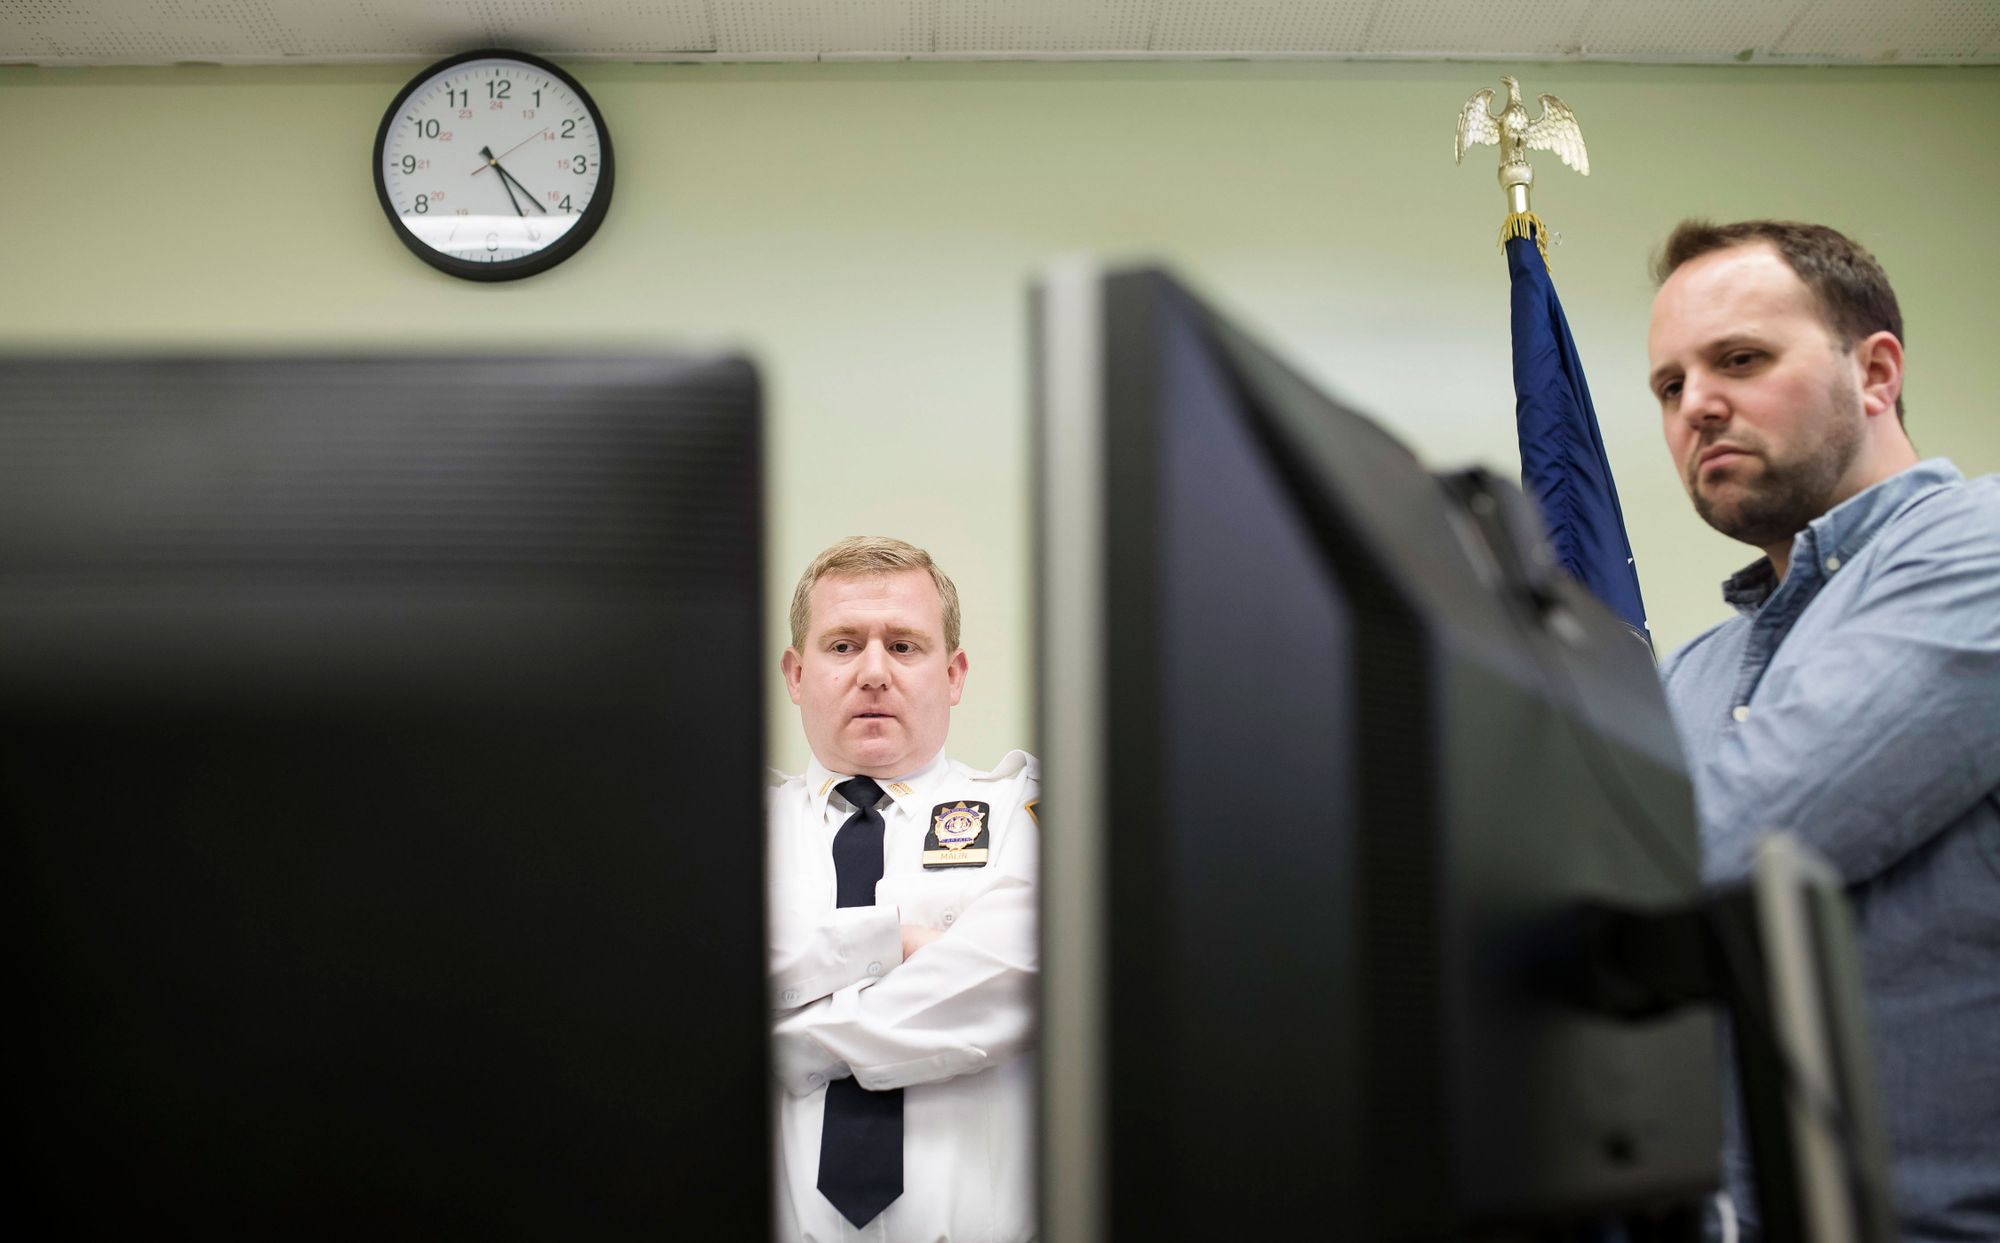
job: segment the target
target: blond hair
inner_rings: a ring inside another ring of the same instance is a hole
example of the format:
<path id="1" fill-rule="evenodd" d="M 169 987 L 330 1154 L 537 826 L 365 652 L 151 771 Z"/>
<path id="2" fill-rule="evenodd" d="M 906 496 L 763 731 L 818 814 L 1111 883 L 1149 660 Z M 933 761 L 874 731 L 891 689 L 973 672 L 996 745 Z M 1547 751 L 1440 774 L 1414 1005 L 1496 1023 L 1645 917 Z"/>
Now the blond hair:
<path id="1" fill-rule="evenodd" d="M 923 549 L 891 537 L 854 536 L 838 541 L 816 556 L 801 575 L 794 592 L 789 613 L 792 649 L 803 652 L 810 623 L 810 598 L 813 588 L 822 578 L 882 575 L 915 569 L 927 571 L 936 587 L 941 601 L 945 646 L 948 653 L 960 649 L 961 608 L 955 585 Z"/>

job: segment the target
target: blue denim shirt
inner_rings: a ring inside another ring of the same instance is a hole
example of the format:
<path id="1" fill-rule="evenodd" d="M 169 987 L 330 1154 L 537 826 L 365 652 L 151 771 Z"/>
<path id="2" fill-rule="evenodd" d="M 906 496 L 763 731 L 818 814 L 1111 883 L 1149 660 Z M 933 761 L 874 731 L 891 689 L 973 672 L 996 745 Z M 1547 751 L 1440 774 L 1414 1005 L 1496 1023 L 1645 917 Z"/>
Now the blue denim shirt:
<path id="1" fill-rule="evenodd" d="M 1967 482 L 1948 461 L 1936 458 L 1910 468 L 1828 511 L 1796 536 L 1783 582 L 1763 558 L 1725 583 L 1724 597 L 1739 613 L 1676 651 L 1661 671 L 1693 776 L 1708 880 L 1720 884 L 1746 876 L 1757 839 L 1768 830 L 1791 829 L 1825 854 L 1846 881 L 1855 910 L 1877 1073 L 1904 1237 L 1916 1240 L 2000 1239 L 2000 475 Z M 1753 1218 L 1741 1145 L 1733 1141 L 1725 1162 L 1740 1211 Z"/>

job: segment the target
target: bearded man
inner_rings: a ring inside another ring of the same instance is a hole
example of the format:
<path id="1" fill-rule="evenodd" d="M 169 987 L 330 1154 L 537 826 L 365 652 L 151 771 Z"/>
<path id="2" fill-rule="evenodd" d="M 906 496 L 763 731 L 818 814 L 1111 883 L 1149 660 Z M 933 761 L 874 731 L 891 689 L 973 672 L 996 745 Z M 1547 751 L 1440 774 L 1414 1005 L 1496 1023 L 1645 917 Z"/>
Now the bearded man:
<path id="1" fill-rule="evenodd" d="M 1826 226 L 1763 220 L 1720 226 L 1690 220 L 1675 230 L 1663 250 L 1649 336 L 1651 379 L 1673 461 L 1701 518 L 1763 554 L 1723 585 L 1736 614 L 1671 655 L 1661 671 L 1688 757 L 1701 820 L 1705 876 L 1714 884 L 1741 880 L 1764 832 L 1789 829 L 1813 845 L 1838 869 L 1853 902 L 1902 1236 L 1916 1241 L 2000 1238 L 2000 695 L 2000 476 L 1968 480 L 1946 459 L 1920 460 L 1903 426 L 1904 330 L 1894 291 L 1872 254 Z M 1749 1237 L 1757 1235 L 1746 1157 L 1734 1136 L 1724 1164 Z"/>

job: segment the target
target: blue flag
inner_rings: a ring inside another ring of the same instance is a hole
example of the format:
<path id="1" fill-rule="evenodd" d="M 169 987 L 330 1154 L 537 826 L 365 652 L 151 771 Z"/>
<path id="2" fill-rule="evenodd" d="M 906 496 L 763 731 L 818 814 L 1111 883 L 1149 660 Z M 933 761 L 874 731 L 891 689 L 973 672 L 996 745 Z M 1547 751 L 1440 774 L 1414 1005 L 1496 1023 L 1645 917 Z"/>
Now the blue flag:
<path id="1" fill-rule="evenodd" d="M 1577 350 L 1542 256 L 1532 238 L 1512 238 L 1506 244 L 1512 284 L 1512 334 L 1517 423 L 1524 487 L 1539 504 L 1558 563 L 1650 644 L 1636 571 L 1606 454 Z"/>

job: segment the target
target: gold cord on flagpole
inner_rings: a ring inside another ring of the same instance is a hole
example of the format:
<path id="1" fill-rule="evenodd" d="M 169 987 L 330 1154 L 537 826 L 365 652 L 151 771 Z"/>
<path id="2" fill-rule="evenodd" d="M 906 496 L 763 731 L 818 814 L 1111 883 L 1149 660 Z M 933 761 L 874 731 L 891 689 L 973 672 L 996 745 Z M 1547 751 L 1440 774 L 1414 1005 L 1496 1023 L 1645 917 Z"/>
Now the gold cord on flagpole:
<path id="1" fill-rule="evenodd" d="M 1534 241 L 1544 262 L 1545 270 L 1550 270 L 1546 225 L 1533 211 L 1518 211 L 1509 213 L 1502 225 L 1497 243 L 1503 250 L 1507 241 L 1513 238 L 1530 239 Z"/>

